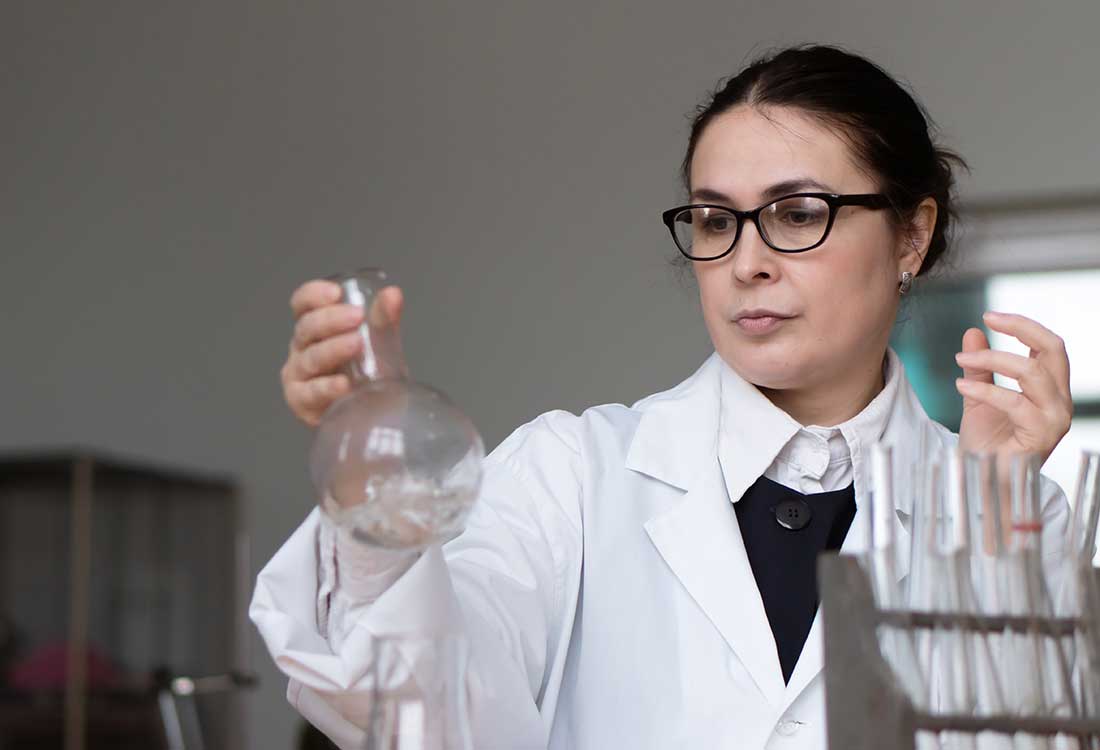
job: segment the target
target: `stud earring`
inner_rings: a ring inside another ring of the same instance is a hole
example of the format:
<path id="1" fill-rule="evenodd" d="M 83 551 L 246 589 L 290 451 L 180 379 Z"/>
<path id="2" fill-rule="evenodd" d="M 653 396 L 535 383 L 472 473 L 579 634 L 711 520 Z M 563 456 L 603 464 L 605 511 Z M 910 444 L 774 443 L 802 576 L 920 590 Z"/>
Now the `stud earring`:
<path id="1" fill-rule="evenodd" d="M 906 294 L 911 290 L 913 279 L 913 273 L 904 270 L 901 275 L 899 286 L 899 292 L 902 296 Z"/>

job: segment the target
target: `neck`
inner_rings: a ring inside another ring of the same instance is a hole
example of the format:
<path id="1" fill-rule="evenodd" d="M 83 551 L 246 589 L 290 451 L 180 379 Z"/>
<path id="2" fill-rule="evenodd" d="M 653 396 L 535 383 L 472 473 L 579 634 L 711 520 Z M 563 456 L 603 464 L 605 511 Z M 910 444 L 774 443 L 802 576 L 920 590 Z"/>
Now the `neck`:
<path id="1" fill-rule="evenodd" d="M 869 365 L 855 371 L 849 370 L 841 377 L 822 383 L 798 389 L 776 389 L 758 388 L 774 405 L 784 411 L 803 426 L 810 425 L 830 427 L 843 423 L 860 413 L 884 389 L 883 360 L 879 358 Z"/>

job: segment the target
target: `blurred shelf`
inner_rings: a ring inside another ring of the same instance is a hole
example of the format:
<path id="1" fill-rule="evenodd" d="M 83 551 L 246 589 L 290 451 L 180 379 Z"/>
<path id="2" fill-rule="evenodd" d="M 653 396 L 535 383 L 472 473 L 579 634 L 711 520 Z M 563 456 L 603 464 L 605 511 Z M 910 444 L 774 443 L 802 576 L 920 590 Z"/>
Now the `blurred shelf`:
<path id="1" fill-rule="evenodd" d="M 128 457 L 78 446 L 0 451 L 0 483 L 38 478 L 43 479 L 55 479 L 61 473 L 69 471 L 77 459 L 90 459 L 98 476 L 106 481 L 125 479 L 133 479 L 176 484 L 182 486 L 198 486 L 217 489 L 234 490 L 237 485 L 231 477 L 213 472 L 192 469 L 144 459 Z"/>
<path id="2" fill-rule="evenodd" d="M 224 475 L 129 458 L 81 446 L 0 452 L 0 657 L 13 682 L 0 691 L 0 748 L 86 750 L 166 747 L 165 701 L 185 700 L 191 735 L 202 740 L 184 746 L 220 750 L 244 746 L 237 690 L 182 697 L 169 692 L 167 678 L 182 674 L 236 676 L 244 666 L 248 635 L 244 604 L 250 582 L 247 538 L 241 530 L 238 484 Z M 52 689 L 20 692 L 11 687 L 48 686 Z M 119 679 L 135 681 L 113 687 Z"/>

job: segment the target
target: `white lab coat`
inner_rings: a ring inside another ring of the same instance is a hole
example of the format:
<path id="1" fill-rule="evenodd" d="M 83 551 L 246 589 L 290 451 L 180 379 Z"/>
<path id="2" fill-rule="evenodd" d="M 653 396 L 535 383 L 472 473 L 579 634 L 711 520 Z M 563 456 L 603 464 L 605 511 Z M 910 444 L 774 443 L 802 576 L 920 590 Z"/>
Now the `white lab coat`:
<path id="1" fill-rule="evenodd" d="M 326 593 L 319 588 L 320 525 L 315 510 L 260 573 L 250 613 L 280 668 L 291 678 L 287 697 L 303 715 L 348 750 L 361 743 L 371 638 L 391 633 L 463 632 L 470 642 L 469 701 L 476 748 L 578 750 L 697 748 L 825 749 L 822 621 L 818 614 L 788 685 L 784 684 L 774 642 L 731 504 L 763 473 L 793 433 L 780 422 L 741 423 L 718 429 L 719 402 L 725 397 L 749 403 L 764 396 L 739 378 L 720 377 L 725 364 L 715 353 L 682 384 L 633 405 L 599 405 L 579 415 L 552 411 L 519 428 L 486 458 L 483 490 L 465 532 L 441 548 L 430 549 L 376 601 L 343 611 L 345 633 L 335 650 L 326 636 Z M 918 464 L 931 449 L 951 446 L 957 438 L 926 415 L 903 375 L 885 423 L 882 441 L 893 446 L 899 470 Z M 857 553 L 866 543 L 869 447 L 856 434 L 848 438 L 858 511 L 842 550 Z M 1044 549 L 1051 572 L 1060 561 L 1069 508 L 1054 482 L 1043 484 Z M 906 573 L 911 495 L 897 493 L 900 576 Z M 723 380 L 740 384 L 732 394 L 721 394 Z"/>

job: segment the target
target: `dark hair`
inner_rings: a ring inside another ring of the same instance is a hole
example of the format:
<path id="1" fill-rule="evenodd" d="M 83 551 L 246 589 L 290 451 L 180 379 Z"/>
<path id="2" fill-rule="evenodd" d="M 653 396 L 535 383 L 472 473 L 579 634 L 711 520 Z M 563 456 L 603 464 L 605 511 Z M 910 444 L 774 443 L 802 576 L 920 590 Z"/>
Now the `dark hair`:
<path id="1" fill-rule="evenodd" d="M 835 47 L 814 45 L 793 47 L 759 57 L 734 77 L 725 80 L 695 112 L 688 145 L 681 169 L 684 187 L 690 192 L 690 166 L 699 138 L 712 119 L 738 105 L 794 107 L 823 121 L 849 142 L 856 156 L 880 183 L 879 189 L 891 202 L 897 227 L 907 228 L 920 201 L 931 196 L 938 205 L 937 221 L 920 271 L 921 275 L 932 269 L 947 250 L 953 222 L 956 216 L 953 167 L 968 168 L 964 160 L 953 152 L 937 145 L 933 140 L 934 124 L 912 95 L 880 67 L 862 57 Z"/>

